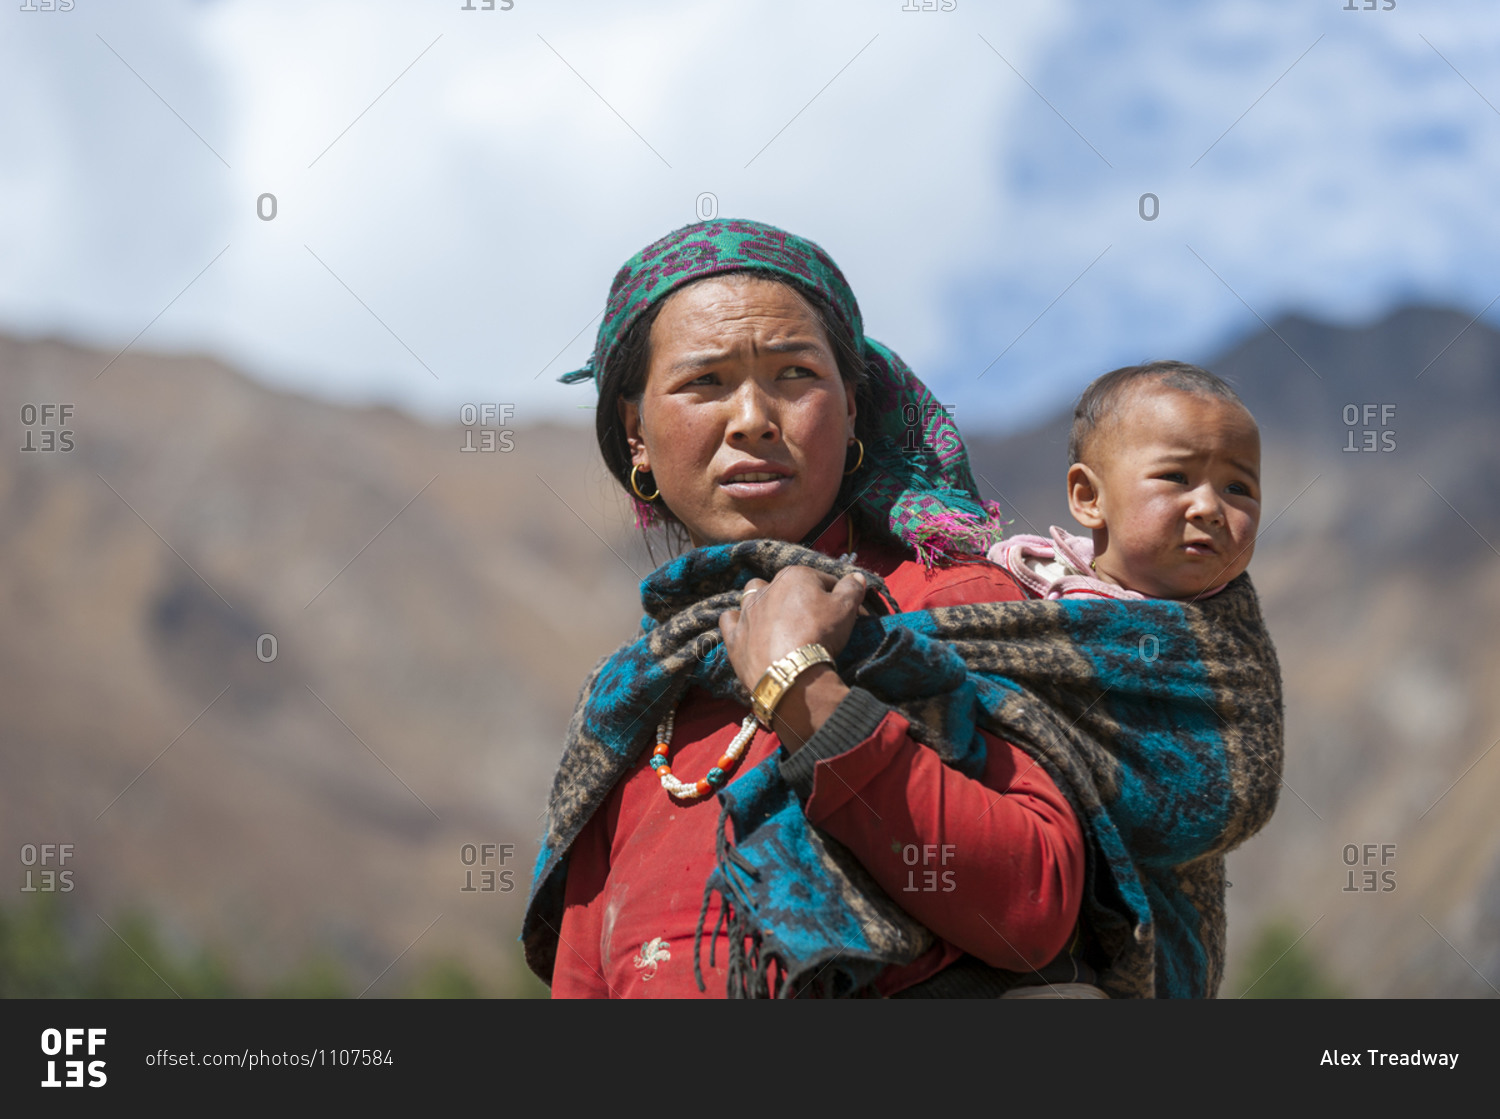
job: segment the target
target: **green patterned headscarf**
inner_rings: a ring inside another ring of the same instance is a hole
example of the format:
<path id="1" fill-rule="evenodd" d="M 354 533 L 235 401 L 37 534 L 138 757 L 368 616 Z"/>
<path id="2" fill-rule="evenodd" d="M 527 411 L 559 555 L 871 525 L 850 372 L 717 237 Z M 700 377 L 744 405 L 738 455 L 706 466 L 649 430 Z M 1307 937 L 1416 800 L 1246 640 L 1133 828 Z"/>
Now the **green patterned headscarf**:
<path id="1" fill-rule="evenodd" d="M 689 282 L 716 274 L 749 271 L 791 283 L 822 298 L 850 332 L 868 373 L 878 421 L 878 443 L 866 447 L 863 461 L 854 478 L 857 503 L 929 565 L 959 554 L 982 553 L 1001 535 L 999 507 L 980 498 L 959 432 L 944 408 L 892 350 L 864 335 L 860 309 L 840 269 L 818 245 L 769 225 L 748 220 L 717 220 L 684 226 L 647 247 L 624 264 L 614 278 L 593 352 L 586 366 L 558 378 L 568 384 L 592 379 L 596 386 L 630 327 L 654 304 Z M 649 525 L 659 520 L 653 507 L 634 498 L 639 522 Z"/>

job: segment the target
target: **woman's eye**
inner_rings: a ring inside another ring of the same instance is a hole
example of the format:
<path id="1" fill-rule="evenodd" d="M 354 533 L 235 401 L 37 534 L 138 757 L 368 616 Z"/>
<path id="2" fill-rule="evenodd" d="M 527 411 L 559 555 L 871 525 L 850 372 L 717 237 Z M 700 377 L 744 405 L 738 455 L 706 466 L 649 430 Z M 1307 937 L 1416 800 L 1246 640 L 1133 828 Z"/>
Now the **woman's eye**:
<path id="1" fill-rule="evenodd" d="M 817 376 L 816 372 L 806 367 L 794 367 L 789 368 L 783 372 L 783 376 L 791 375 L 794 376 L 803 375 L 813 377 Z"/>

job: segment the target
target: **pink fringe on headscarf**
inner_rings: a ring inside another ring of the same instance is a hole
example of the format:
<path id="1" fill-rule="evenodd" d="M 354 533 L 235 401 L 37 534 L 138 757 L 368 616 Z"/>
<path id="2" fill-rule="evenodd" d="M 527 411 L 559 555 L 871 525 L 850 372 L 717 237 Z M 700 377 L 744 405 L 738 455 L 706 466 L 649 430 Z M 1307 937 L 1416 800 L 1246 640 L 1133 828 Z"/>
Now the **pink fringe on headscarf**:
<path id="1" fill-rule="evenodd" d="M 630 498 L 633 508 L 636 528 L 649 529 L 657 527 L 665 523 L 654 504 L 645 502 L 631 493 Z"/>
<path id="2" fill-rule="evenodd" d="M 947 562 L 961 555 L 984 555 L 1003 534 L 1005 527 L 1015 522 L 1003 519 L 998 503 L 985 499 L 980 501 L 988 516 L 982 519 L 971 514 L 953 511 L 927 516 L 917 530 L 904 532 L 902 538 L 929 571 L 939 562 Z"/>

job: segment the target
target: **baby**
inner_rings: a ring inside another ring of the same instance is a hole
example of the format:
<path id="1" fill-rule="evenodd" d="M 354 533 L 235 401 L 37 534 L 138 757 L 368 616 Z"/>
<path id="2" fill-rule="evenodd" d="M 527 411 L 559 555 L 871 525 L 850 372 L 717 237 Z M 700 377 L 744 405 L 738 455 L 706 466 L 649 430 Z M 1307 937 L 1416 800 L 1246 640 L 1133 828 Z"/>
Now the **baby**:
<path id="1" fill-rule="evenodd" d="M 1247 568 L 1252 555 L 1260 514 L 1260 443 L 1257 423 L 1230 387 L 1208 371 L 1186 363 L 1164 361 L 1114 370 L 1090 383 L 1077 404 L 1069 442 L 1068 498 L 1071 515 L 1093 535 L 1091 540 L 1052 526 L 1050 538 L 1026 534 L 1002 541 L 990 549 L 988 558 L 1006 569 L 1029 595 L 1054 600 L 1080 597 L 1194 599 L 1216 594 Z"/>

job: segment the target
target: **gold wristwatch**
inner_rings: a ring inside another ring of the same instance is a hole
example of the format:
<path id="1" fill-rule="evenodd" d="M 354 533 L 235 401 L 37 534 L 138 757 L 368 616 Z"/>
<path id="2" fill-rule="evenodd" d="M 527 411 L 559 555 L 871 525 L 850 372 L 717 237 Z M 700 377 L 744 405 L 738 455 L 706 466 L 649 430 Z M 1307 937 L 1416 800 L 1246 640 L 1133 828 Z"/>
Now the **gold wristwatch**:
<path id="1" fill-rule="evenodd" d="M 769 666 L 751 693 L 753 712 L 757 721 L 768 731 L 773 730 L 772 721 L 774 710 L 787 690 L 801 673 L 811 667 L 820 663 L 835 664 L 834 659 L 821 644 L 810 643 L 795 650 Z"/>

